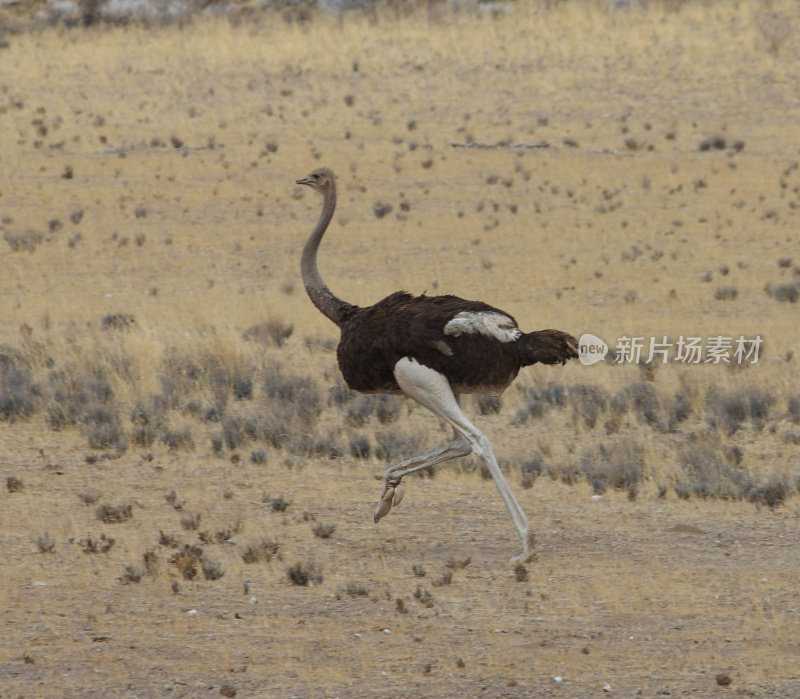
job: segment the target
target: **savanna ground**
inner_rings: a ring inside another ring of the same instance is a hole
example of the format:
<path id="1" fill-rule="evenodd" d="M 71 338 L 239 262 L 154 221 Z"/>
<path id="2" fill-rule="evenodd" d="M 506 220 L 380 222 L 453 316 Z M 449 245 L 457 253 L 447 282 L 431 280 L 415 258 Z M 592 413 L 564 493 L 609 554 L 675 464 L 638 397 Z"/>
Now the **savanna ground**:
<path id="1" fill-rule="evenodd" d="M 244 6 L 179 22 L 77 27 L 26 17 L 24 6 L 4 6 L 0 56 L 0 308 L 0 540 L 0 695 L 5 696 L 403 696 L 800 695 L 800 419 L 798 295 L 800 8 L 793 0 L 737 3 L 640 3 L 616 12 L 603 3 L 519 3 L 495 15 L 441 6 L 329 16 L 296 7 L 271 12 Z M 340 206 L 321 252 L 321 270 L 335 293 L 365 305 L 398 288 L 482 298 L 514 314 L 522 326 L 595 333 L 614 346 L 620 337 L 762 337 L 758 362 L 683 365 L 671 360 L 528 368 L 501 401 L 466 399 L 466 409 L 487 432 L 537 535 L 537 559 L 517 568 L 508 562 L 520 544 L 492 483 L 471 459 L 407 481 L 406 500 L 376 527 L 371 521 L 385 465 L 447 439 L 443 425 L 407 401 L 352 395 L 337 377 L 334 328 L 311 307 L 299 280 L 299 251 L 319 212 L 320 200 L 293 180 L 324 164 L 340 175 Z"/>

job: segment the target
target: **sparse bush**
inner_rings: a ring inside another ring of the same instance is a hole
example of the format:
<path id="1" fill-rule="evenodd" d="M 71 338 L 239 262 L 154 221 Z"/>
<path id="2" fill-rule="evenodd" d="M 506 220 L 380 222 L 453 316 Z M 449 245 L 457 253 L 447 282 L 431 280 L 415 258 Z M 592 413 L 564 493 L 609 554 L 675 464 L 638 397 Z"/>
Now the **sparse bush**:
<path id="1" fill-rule="evenodd" d="M 350 402 L 360 395 L 349 388 L 341 377 L 337 376 L 333 384 L 328 391 L 328 404 L 333 406 L 340 407 Z"/>
<path id="2" fill-rule="evenodd" d="M 480 415 L 498 414 L 502 407 L 502 400 L 501 396 L 496 396 L 480 394 L 476 394 L 474 397 L 474 402 Z"/>
<path id="3" fill-rule="evenodd" d="M 291 504 L 291 502 L 286 500 L 281 496 L 274 497 L 266 495 L 262 497 L 262 501 L 268 504 L 274 512 L 284 512 Z"/>
<path id="4" fill-rule="evenodd" d="M 262 465 L 267 463 L 267 455 L 265 451 L 261 449 L 257 449 L 252 451 L 251 450 L 250 459 L 251 463 Z"/>
<path id="5" fill-rule="evenodd" d="M 512 422 L 513 426 L 520 427 L 530 418 L 536 419 L 542 417 L 545 413 L 548 405 L 559 408 L 564 407 L 567 403 L 567 389 L 563 385 L 557 384 L 550 384 L 544 388 L 528 389 L 525 395 L 525 405 L 518 410 Z"/>
<path id="6" fill-rule="evenodd" d="M 318 523 L 313 528 L 313 532 L 315 536 L 322 539 L 326 539 L 330 538 L 334 534 L 336 530 L 336 526 L 332 524 L 328 524 Z"/>
<path id="7" fill-rule="evenodd" d="M 764 288 L 765 291 L 770 297 L 779 302 L 784 302 L 795 303 L 800 297 L 800 290 L 797 284 L 781 284 L 777 285 L 767 284 Z"/>
<path id="8" fill-rule="evenodd" d="M 713 297 L 717 300 L 731 301 L 736 299 L 738 295 L 738 289 L 731 286 L 721 287 L 717 288 Z"/>
<path id="9" fill-rule="evenodd" d="M 679 450 L 679 462 L 685 475 L 680 483 L 681 493 L 676 486 L 679 497 L 682 497 L 681 492 L 689 492 L 701 498 L 741 499 L 753 485 L 751 477 L 742 464 L 740 455 L 732 451 L 725 452 L 718 441 L 709 435 L 699 437 L 687 444 Z"/>
<path id="10" fill-rule="evenodd" d="M 351 582 L 347 584 L 345 590 L 346 594 L 352 597 L 369 597 L 369 589 L 362 583 Z"/>
<path id="11" fill-rule="evenodd" d="M 619 438 L 609 443 L 584 449 L 581 459 L 581 467 L 588 481 L 593 487 L 596 492 L 604 492 L 608 486 L 616 490 L 625 490 L 630 493 L 634 492 L 644 477 L 643 462 L 643 455 L 641 446 L 630 438 Z"/>
<path id="12" fill-rule="evenodd" d="M 765 505 L 773 509 L 783 504 L 787 498 L 791 493 L 791 487 L 786 478 L 778 475 L 773 475 L 766 483 L 751 486 L 746 493 L 747 501 L 757 504 Z"/>
<path id="13" fill-rule="evenodd" d="M 568 395 L 570 401 L 577 416 L 580 416 L 588 429 L 593 429 L 601 412 L 605 411 L 609 403 L 610 397 L 607 391 L 597 386 L 581 385 L 577 385 L 569 388 Z"/>
<path id="14" fill-rule="evenodd" d="M 120 523 L 129 520 L 132 516 L 132 505 L 128 504 L 113 506 L 109 504 L 103 504 L 97 508 L 96 513 L 97 519 L 107 524 Z"/>
<path id="15" fill-rule="evenodd" d="M 193 531 L 198 529 L 201 519 L 201 513 L 187 513 L 182 515 L 180 521 L 182 528 L 189 531 Z"/>
<path id="16" fill-rule="evenodd" d="M 139 567 L 132 564 L 126 565 L 120 580 L 123 584 L 138 583 L 140 582 L 143 576 L 143 572 Z"/>
<path id="17" fill-rule="evenodd" d="M 401 458 L 412 456 L 420 451 L 420 438 L 415 435 L 405 436 L 394 431 L 382 431 L 375 434 L 377 445 L 375 449 L 375 456 L 380 459 L 387 462 L 397 461 Z"/>
<path id="18" fill-rule="evenodd" d="M 788 413 L 791 421 L 795 424 L 800 424 L 800 396 L 790 396 L 787 402 Z"/>
<path id="19" fill-rule="evenodd" d="M 14 233 L 8 230 L 4 234 L 4 238 L 13 252 L 22 251 L 33 252 L 42 241 L 44 237 L 41 232 L 30 230 L 18 233 Z"/>
<path id="20" fill-rule="evenodd" d="M 11 493 L 15 493 L 20 492 L 24 489 L 24 485 L 21 479 L 13 476 L 8 476 L 6 479 L 7 492 Z"/>
<path id="21" fill-rule="evenodd" d="M 187 427 L 179 429 L 175 428 L 176 429 L 164 428 L 160 435 L 160 441 L 164 444 L 171 450 L 176 450 L 183 449 L 188 451 L 194 449 L 194 441 L 192 437 L 191 430 Z"/>
<path id="22" fill-rule="evenodd" d="M 370 443 L 364 436 L 355 436 L 350 439 L 349 446 L 350 455 L 355 458 L 361 459 L 365 459 L 369 458 L 371 451 Z"/>
<path id="23" fill-rule="evenodd" d="M 12 348 L 0 347 L 0 419 L 13 423 L 16 419 L 29 417 L 35 413 L 41 394 L 38 384 L 33 381 L 31 369 L 18 351 Z"/>
<path id="24" fill-rule="evenodd" d="M 286 418 L 297 418 L 303 427 L 309 428 L 315 424 L 322 410 L 320 391 L 316 384 L 310 379 L 306 377 L 299 377 L 285 374 L 280 367 L 273 365 L 265 374 L 264 389 L 269 408 L 273 414 Z"/>
<path id="25" fill-rule="evenodd" d="M 535 452 L 530 458 L 523 461 L 521 465 L 522 483 L 523 488 L 532 488 L 534 481 L 544 472 L 544 456 L 539 452 Z"/>
<path id="26" fill-rule="evenodd" d="M 164 418 L 154 415 L 154 411 L 146 409 L 140 402 L 132 409 L 130 420 L 133 426 L 131 433 L 131 441 L 136 446 L 145 447 L 150 447 L 155 439 L 157 431 L 161 425 Z"/>
<path id="27" fill-rule="evenodd" d="M 270 539 L 265 538 L 255 543 L 249 545 L 242 554 L 242 559 L 244 563 L 248 564 L 260 562 L 269 562 L 274 557 L 278 556 L 279 549 L 280 547 L 278 543 Z"/>
<path id="28" fill-rule="evenodd" d="M 347 409 L 346 418 L 349 425 L 353 427 L 362 427 L 370 418 L 374 414 L 381 424 L 388 424 L 396 420 L 399 415 L 399 402 L 395 397 L 388 395 L 362 395 Z"/>
<path id="29" fill-rule="evenodd" d="M 764 390 L 757 388 L 752 388 L 726 393 L 721 393 L 715 390 L 710 391 L 706 400 L 707 419 L 710 424 L 724 428 L 728 434 L 732 434 L 739 430 L 748 418 L 757 429 L 762 429 L 768 417 L 771 407 L 774 403 L 774 398 Z"/>
<path id="30" fill-rule="evenodd" d="M 657 427 L 664 424 L 659 420 L 660 406 L 657 391 L 651 382 L 638 381 L 626 386 L 614 396 L 615 409 L 623 408 L 632 411 L 638 420 Z"/>
<path id="31" fill-rule="evenodd" d="M 678 392 L 673 398 L 672 402 L 667 404 L 666 408 L 667 416 L 667 427 L 669 431 L 674 431 L 679 424 L 687 419 L 692 414 L 692 408 L 685 394 Z"/>
<path id="32" fill-rule="evenodd" d="M 175 553 L 170 559 L 170 563 L 176 566 L 180 574 L 183 579 L 191 580 L 195 578 L 197 574 L 199 565 L 203 555 L 203 551 L 202 547 L 185 544 L 183 548 Z"/>
<path id="33" fill-rule="evenodd" d="M 323 580 L 322 571 L 320 567 L 314 563 L 306 564 L 299 561 L 293 565 L 287 568 L 287 576 L 292 583 L 299 586 L 307 586 L 311 583 L 315 583 L 320 584 Z"/>
<path id="34" fill-rule="evenodd" d="M 267 346 L 273 346 L 282 347 L 285 342 L 292 334 L 294 329 L 292 325 L 284 323 L 281 319 L 273 318 L 272 319 L 252 326 L 246 330 L 243 336 L 245 340 L 254 341 Z"/>
<path id="35" fill-rule="evenodd" d="M 135 318 L 132 314 L 122 313 L 115 313 L 104 316 L 101 320 L 101 328 L 104 330 L 112 330 L 110 329 L 122 330 L 130 328 L 135 325 Z"/>
<path id="36" fill-rule="evenodd" d="M 115 544 L 115 539 L 112 537 L 108 537 L 104 534 L 102 532 L 98 538 L 94 538 L 90 535 L 84 539 L 80 540 L 79 544 L 83 552 L 87 554 L 101 554 L 108 553 Z"/>
<path id="37" fill-rule="evenodd" d="M 212 581 L 217 580 L 224 575 L 224 571 L 219 563 L 203 556 L 200 561 L 203 574 L 205 579 Z"/>
<path id="38" fill-rule="evenodd" d="M 413 594 L 413 596 L 416 600 L 426 608 L 432 608 L 434 605 L 434 599 L 432 595 L 424 588 L 419 584 Z"/>
<path id="39" fill-rule="evenodd" d="M 37 538 L 37 547 L 40 553 L 50 553 L 54 552 L 55 548 L 55 542 L 50 538 L 49 533 L 45 532 L 45 534 Z"/>

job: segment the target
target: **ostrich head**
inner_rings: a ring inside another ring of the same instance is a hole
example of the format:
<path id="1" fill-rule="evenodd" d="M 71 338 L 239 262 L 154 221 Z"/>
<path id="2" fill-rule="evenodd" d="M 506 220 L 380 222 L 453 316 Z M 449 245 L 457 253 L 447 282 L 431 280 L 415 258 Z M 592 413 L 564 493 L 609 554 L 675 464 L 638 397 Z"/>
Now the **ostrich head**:
<path id="1" fill-rule="evenodd" d="M 325 167 L 314 171 L 305 178 L 297 179 L 296 183 L 310 186 L 314 190 L 324 194 L 330 189 L 333 184 L 333 173 Z"/>

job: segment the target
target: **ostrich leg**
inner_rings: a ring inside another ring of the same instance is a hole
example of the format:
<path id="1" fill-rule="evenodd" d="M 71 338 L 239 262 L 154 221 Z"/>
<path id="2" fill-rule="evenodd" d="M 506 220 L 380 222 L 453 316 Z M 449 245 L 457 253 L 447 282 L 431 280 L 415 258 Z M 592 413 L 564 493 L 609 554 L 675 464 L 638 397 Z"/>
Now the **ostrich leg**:
<path id="1" fill-rule="evenodd" d="M 486 465 L 513 521 L 523 545 L 522 553 L 512 558 L 512 562 L 527 560 L 532 557 L 532 538 L 529 533 L 528 520 L 501 471 L 488 440 L 464 415 L 446 377 L 438 372 L 418 363 L 413 359 L 406 357 L 397 362 L 394 369 L 395 378 L 403 393 L 413 398 L 436 415 L 446 420 L 467 442 L 473 451 Z M 453 447 L 452 443 L 443 449 Z"/>
<path id="2" fill-rule="evenodd" d="M 392 506 L 398 506 L 403 498 L 404 490 L 400 480 L 406 475 L 449 460 L 470 454 L 473 448 L 466 439 L 456 432 L 455 439 L 448 444 L 425 454 L 413 457 L 391 465 L 384 471 L 382 495 L 373 519 L 376 523 L 391 510 Z"/>

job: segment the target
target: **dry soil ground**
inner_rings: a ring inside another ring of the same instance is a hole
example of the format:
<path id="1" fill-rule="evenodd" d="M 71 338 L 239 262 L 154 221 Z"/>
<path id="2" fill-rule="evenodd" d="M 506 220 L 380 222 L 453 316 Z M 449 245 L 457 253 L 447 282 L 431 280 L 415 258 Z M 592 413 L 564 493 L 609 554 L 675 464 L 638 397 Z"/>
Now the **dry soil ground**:
<path id="1" fill-rule="evenodd" d="M 0 52 L 0 373 L 0 466 L 6 486 L 0 496 L 0 696 L 403 696 L 800 695 L 800 427 L 798 348 L 800 12 L 796 2 L 660 4 L 617 12 L 589 3 L 521 4 L 498 17 L 441 10 L 288 22 L 279 14 L 246 14 L 246 22 L 202 16 L 181 26 L 41 28 L 5 34 Z M 537 559 L 518 569 L 508 562 L 519 542 L 492 484 L 471 461 L 408 482 L 405 502 L 377 527 L 370 522 L 385 464 L 447 437 L 436 421 L 401 401 L 364 401 L 341 390 L 330 344 L 335 331 L 309 304 L 298 278 L 299 251 L 321 203 L 293 180 L 323 164 L 340 176 L 340 205 L 319 261 L 327 281 L 346 300 L 366 304 L 398 288 L 482 298 L 513 312 L 522 326 L 596 333 L 614 345 L 620 337 L 763 337 L 758 364 L 637 367 L 631 364 L 529 368 L 498 406 L 466 402 L 487 431 L 537 534 Z"/>

